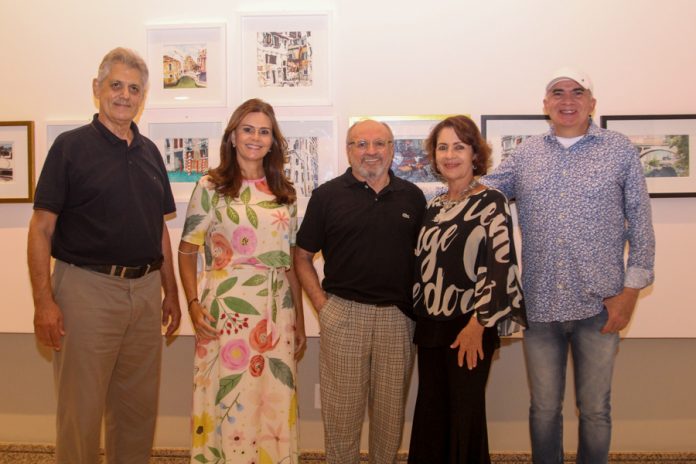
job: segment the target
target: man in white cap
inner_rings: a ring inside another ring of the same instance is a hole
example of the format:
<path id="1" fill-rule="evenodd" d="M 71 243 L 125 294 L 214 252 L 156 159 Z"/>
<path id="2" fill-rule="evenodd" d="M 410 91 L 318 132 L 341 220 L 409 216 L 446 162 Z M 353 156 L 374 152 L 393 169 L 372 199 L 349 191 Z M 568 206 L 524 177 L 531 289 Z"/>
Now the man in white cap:
<path id="1" fill-rule="evenodd" d="M 579 70 L 564 68 L 554 73 L 546 86 L 544 108 L 552 123 L 548 133 L 528 138 L 491 174 L 481 180 L 485 184 L 499 189 L 516 201 L 522 235 L 523 284 L 527 303 L 529 326 L 524 335 L 524 347 L 531 392 L 530 423 L 533 463 L 563 463 L 562 411 L 568 349 L 572 355 L 580 425 L 577 464 L 602 464 L 608 461 L 611 433 L 610 397 L 612 372 L 621 330 L 629 323 L 641 288 L 653 282 L 655 240 L 652 225 L 649 197 L 637 151 L 626 136 L 598 128 L 590 118 L 596 103 L 590 78 Z M 624 262 L 625 243 L 629 245 L 628 262 Z"/>

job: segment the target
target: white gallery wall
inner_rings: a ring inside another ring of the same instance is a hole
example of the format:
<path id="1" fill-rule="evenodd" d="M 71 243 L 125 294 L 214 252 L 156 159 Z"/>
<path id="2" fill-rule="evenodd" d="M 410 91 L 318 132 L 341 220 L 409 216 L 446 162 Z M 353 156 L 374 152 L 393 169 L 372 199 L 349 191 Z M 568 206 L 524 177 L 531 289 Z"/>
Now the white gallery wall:
<path id="1" fill-rule="evenodd" d="M 349 0 L 302 0 L 286 1 L 240 0 L 89 2 L 85 0 L 27 1 L 0 0 L 3 24 L 0 28 L 0 121 L 34 121 L 37 178 L 47 151 L 47 123 L 87 121 L 96 110 L 90 83 L 105 52 L 119 45 L 147 54 L 147 26 L 222 22 L 226 27 L 226 105 L 206 108 L 146 109 L 139 120 L 145 134 L 150 123 L 213 121 L 224 123 L 242 98 L 243 69 L 241 15 L 252 12 L 278 14 L 320 12 L 330 13 L 330 105 L 275 107 L 280 118 L 333 118 L 336 174 L 347 166 L 342 147 L 349 117 L 365 115 L 469 114 L 477 123 L 483 114 L 541 114 L 544 85 L 553 69 L 569 64 L 584 69 L 594 79 L 597 122 L 600 115 L 696 113 L 696 2 L 689 0 L 487 0 L 435 0 L 428 2 Z M 642 415 L 633 411 L 644 406 L 635 376 L 646 353 L 657 354 L 662 376 L 682 378 L 665 393 L 663 384 L 653 384 L 658 391 L 681 398 L 694 389 L 696 373 L 673 362 L 676 343 L 682 356 L 696 353 L 696 313 L 692 295 L 696 249 L 696 198 L 653 198 L 653 217 L 657 238 L 656 283 L 643 293 L 619 357 L 634 362 L 624 371 L 617 367 L 619 406 L 618 446 L 624 449 L 695 449 L 696 444 L 685 437 L 696 436 L 696 407 L 650 409 Z M 33 310 L 25 259 L 27 225 L 32 211 L 30 204 L 0 204 L 0 333 L 0 346 L 23 348 L 1 355 L 2 367 L 21 371 L 10 387 L 0 387 L 0 441 L 51 441 L 53 436 L 49 354 L 34 345 L 31 330 Z M 502 349 L 489 386 L 492 443 L 495 450 L 525 450 L 527 393 L 520 344 L 513 340 Z M 164 392 L 158 441 L 161 446 L 187 446 L 190 385 L 180 383 Z M 314 338 L 301 365 L 300 391 L 303 431 L 302 448 L 321 448 L 319 412 L 313 407 L 318 343 Z M 186 378 L 190 370 L 190 337 L 183 337 L 165 348 L 164 377 Z M 26 406 L 25 384 L 41 384 L 47 399 L 39 406 Z M 169 222 L 173 244 L 179 242 L 186 202 L 177 203 L 178 215 Z M 316 333 L 315 315 L 307 310 L 308 326 Z M 567 411 L 568 421 L 574 421 L 571 395 Z M 519 385 L 512 396 L 501 385 Z M 574 434 L 570 433 L 566 442 L 572 447 Z M 696 159 L 691 168 L 696 176 Z"/>

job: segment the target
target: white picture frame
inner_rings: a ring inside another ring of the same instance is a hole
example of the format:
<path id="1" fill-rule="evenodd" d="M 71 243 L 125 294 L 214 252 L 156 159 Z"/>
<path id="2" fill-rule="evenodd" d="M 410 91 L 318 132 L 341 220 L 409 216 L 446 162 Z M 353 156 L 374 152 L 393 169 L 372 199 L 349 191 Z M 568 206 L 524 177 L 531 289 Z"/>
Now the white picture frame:
<path id="1" fill-rule="evenodd" d="M 245 13 L 240 16 L 242 75 L 241 79 L 243 100 L 251 98 L 260 98 L 276 106 L 324 106 L 332 104 L 331 91 L 331 15 L 327 12 L 289 14 Z"/>
<path id="2" fill-rule="evenodd" d="M 298 206 L 298 216 L 303 216 L 312 192 L 315 188 L 338 175 L 337 168 L 338 154 L 336 138 L 336 118 L 306 117 L 279 117 L 278 122 L 282 132 L 288 143 L 288 158 L 285 171 L 286 175 L 293 183 L 297 192 Z"/>
<path id="3" fill-rule="evenodd" d="M 91 123 L 91 119 L 89 120 L 70 120 L 50 121 L 46 123 L 46 150 L 49 150 L 59 135 L 66 132 Z"/>
<path id="4" fill-rule="evenodd" d="M 188 122 L 148 122 L 148 138 L 154 142 L 160 152 L 166 167 L 175 201 L 179 203 L 188 202 L 198 179 L 210 168 L 217 167 L 220 162 L 220 147 L 225 123 L 221 121 L 200 121 Z"/>
<path id="5" fill-rule="evenodd" d="M 146 28 L 147 36 L 147 62 L 150 74 L 148 96 L 146 102 L 146 108 L 219 107 L 227 107 L 227 90 L 226 23 L 211 23 L 209 24 L 174 25 L 151 25 Z"/>

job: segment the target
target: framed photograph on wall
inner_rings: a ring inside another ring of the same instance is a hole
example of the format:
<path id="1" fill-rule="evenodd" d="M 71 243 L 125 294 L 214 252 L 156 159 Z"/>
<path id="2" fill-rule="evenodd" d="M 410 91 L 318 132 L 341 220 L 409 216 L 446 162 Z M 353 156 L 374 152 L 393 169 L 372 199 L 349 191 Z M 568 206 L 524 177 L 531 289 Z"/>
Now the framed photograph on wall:
<path id="1" fill-rule="evenodd" d="M 367 116 L 351 117 L 349 121 L 350 126 L 363 119 L 370 119 L 387 123 L 391 128 L 394 134 L 394 156 L 391 168 L 396 176 L 414 183 L 421 188 L 428 200 L 446 189 L 440 179 L 433 173 L 425 150 L 424 143 L 433 127 L 440 121 L 450 115 L 418 115 L 416 116 Z"/>
<path id="2" fill-rule="evenodd" d="M 91 121 L 86 120 L 84 121 L 71 120 L 69 121 L 50 121 L 46 123 L 46 150 L 49 150 L 59 135 L 65 132 L 72 130 L 90 123 Z"/>
<path id="3" fill-rule="evenodd" d="M 147 62 L 150 74 L 150 83 L 146 106 L 153 108 L 204 107 L 224 107 L 227 103 L 226 93 L 227 85 L 226 42 L 225 23 L 193 25 L 159 25 L 147 27 Z"/>
<path id="4" fill-rule="evenodd" d="M 257 97 L 263 99 L 276 106 L 310 106 L 331 104 L 331 44 L 330 17 L 329 13 L 310 13 L 281 15 L 261 14 L 245 14 L 241 16 L 242 72 L 242 94 L 244 100 Z"/>
<path id="5" fill-rule="evenodd" d="M 638 150 L 650 197 L 696 197 L 696 114 L 682 114 L 680 115 L 607 115 L 600 118 L 601 127 L 619 132 L 629 137 Z"/>
<path id="6" fill-rule="evenodd" d="M 314 189 L 325 182 L 337 176 L 336 121 L 332 118 L 279 118 L 278 121 L 282 131 L 288 143 L 288 156 L 285 163 L 285 174 L 294 184 L 298 199 L 298 215 L 303 216 L 310 196 Z"/>
<path id="7" fill-rule="evenodd" d="M 158 147 L 163 158 L 176 202 L 188 202 L 196 182 L 207 172 L 210 167 L 216 167 L 219 163 L 219 153 L 223 128 L 222 122 L 168 122 L 158 123 L 150 122 L 148 128 L 148 136 Z"/>
<path id="8" fill-rule="evenodd" d="M 482 135 L 488 142 L 492 149 L 491 164 L 488 170 L 493 170 L 504 159 L 511 153 L 513 149 L 529 136 L 542 134 L 548 131 L 550 127 L 550 122 L 548 116 L 544 115 L 482 115 L 480 128 Z"/>
<path id="9" fill-rule="evenodd" d="M 28 203 L 33 201 L 34 187 L 34 121 L 0 121 L 0 203 Z"/>

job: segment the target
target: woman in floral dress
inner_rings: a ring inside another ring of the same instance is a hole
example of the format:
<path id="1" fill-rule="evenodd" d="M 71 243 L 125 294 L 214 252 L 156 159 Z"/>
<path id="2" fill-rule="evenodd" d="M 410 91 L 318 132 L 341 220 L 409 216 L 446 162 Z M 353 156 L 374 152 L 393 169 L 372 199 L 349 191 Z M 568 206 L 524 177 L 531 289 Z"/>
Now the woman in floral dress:
<path id="1" fill-rule="evenodd" d="M 305 338 L 300 286 L 291 266 L 297 225 L 296 220 L 295 189 L 282 173 L 287 144 L 279 129 L 272 107 L 261 100 L 253 99 L 242 104 L 232 115 L 223 136 L 221 147 L 221 164 L 198 182 L 191 197 L 179 249 L 179 268 L 191 319 L 196 332 L 191 463 L 289 464 L 299 462 L 297 428 L 296 357 L 304 347 Z M 205 254 L 205 274 L 199 285 L 196 275 L 197 252 L 202 244 Z"/>

